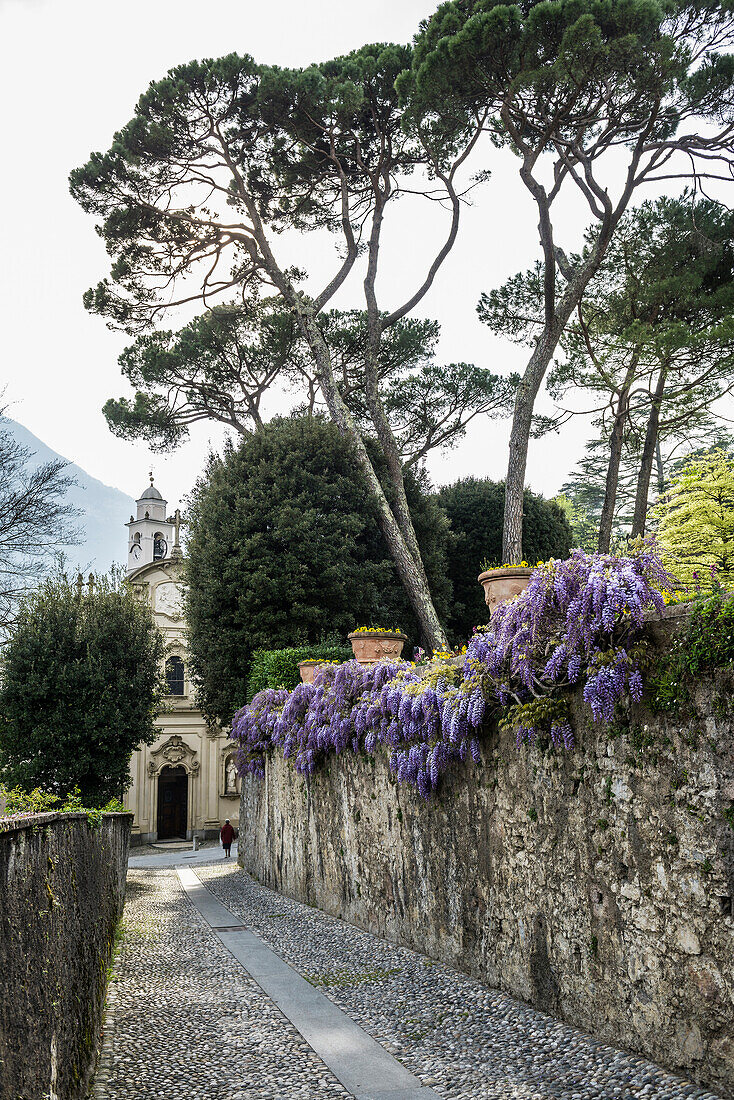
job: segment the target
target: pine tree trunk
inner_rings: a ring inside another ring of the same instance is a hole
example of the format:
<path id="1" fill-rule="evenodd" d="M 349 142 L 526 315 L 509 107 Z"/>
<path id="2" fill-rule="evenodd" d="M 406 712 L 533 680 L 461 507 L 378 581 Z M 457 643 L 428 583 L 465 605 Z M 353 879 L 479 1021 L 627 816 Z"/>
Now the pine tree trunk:
<path id="1" fill-rule="evenodd" d="M 416 558 L 406 541 L 373 467 L 359 429 L 343 400 L 333 372 L 329 350 L 315 317 L 313 304 L 297 292 L 290 277 L 280 269 L 272 253 L 256 204 L 243 186 L 243 195 L 246 207 L 256 229 L 257 240 L 266 269 L 289 307 L 313 355 L 319 382 L 331 416 L 343 436 L 350 441 L 368 487 L 377 505 L 379 526 L 402 583 L 419 623 L 424 644 L 432 650 L 448 646 L 448 639 L 435 610 L 419 553 Z"/>
<path id="2" fill-rule="evenodd" d="M 537 343 L 517 390 L 509 446 L 503 531 L 503 563 L 516 564 L 522 561 L 522 526 L 526 465 L 535 401 L 564 329 L 573 311 L 578 305 L 585 289 L 603 258 L 603 251 L 599 246 L 596 252 L 571 279 L 563 296 Z"/>
<path id="3" fill-rule="evenodd" d="M 526 465 L 535 401 L 562 329 L 560 324 L 556 338 L 549 337 L 538 343 L 517 389 L 510 440 L 505 497 L 502 562 L 509 564 L 519 564 L 522 560 L 522 527 Z M 563 323 L 569 319 L 567 315 Z"/>
<path id="4" fill-rule="evenodd" d="M 661 450 L 659 436 L 658 437 L 655 454 L 656 456 L 656 462 L 658 489 L 658 495 L 662 496 L 665 491 L 665 482 L 664 465 Z"/>
<path id="5" fill-rule="evenodd" d="M 623 426 L 620 418 L 616 418 L 610 441 L 610 451 L 606 477 L 605 492 L 600 522 L 598 541 L 598 549 L 600 553 L 608 554 L 610 550 L 611 538 L 615 508 L 623 438 Z"/>
<path id="6" fill-rule="evenodd" d="M 658 440 L 660 410 L 664 393 L 667 374 L 666 369 L 661 369 L 653 398 L 644 441 L 637 483 L 631 538 L 644 537 L 649 499 L 649 488 Z"/>
<path id="7" fill-rule="evenodd" d="M 619 394 L 610 441 L 610 451 L 606 477 L 605 492 L 600 521 L 598 541 L 598 549 L 600 553 L 608 554 L 610 550 L 611 538 L 616 502 L 622 449 L 624 438 L 624 424 L 628 411 L 630 387 L 637 363 L 636 355 L 628 368 L 624 384 Z"/>
<path id="8" fill-rule="evenodd" d="M 639 159 L 639 149 L 628 171 L 624 189 L 615 207 L 606 199 L 604 217 L 594 244 L 581 264 L 572 270 L 554 242 L 549 200 L 545 189 L 532 175 L 535 160 L 531 157 L 520 170 L 520 175 L 538 205 L 540 217 L 538 227 L 544 255 L 544 286 L 545 324 L 527 366 L 517 394 L 510 440 L 503 533 L 503 561 L 508 564 L 522 561 L 522 516 L 527 456 L 535 401 L 544 377 L 571 314 L 578 306 L 589 283 L 599 269 L 614 231 L 628 204 L 635 186 L 634 168 Z M 556 266 L 560 263 L 568 280 L 561 298 L 556 302 Z"/>

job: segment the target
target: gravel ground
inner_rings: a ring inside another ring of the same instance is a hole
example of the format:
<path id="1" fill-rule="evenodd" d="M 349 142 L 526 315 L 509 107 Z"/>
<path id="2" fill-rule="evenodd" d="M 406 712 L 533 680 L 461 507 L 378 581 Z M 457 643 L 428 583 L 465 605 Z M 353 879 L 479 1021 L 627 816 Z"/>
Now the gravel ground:
<path id="1" fill-rule="evenodd" d="M 183 894 L 175 870 L 131 870 L 128 875 L 122 946 L 115 963 L 101 1063 L 93 1100 L 173 1100 L 285 1100 L 289 1098 L 342 1098 L 350 1096 L 319 1058 L 250 977 L 230 956 Z"/>
<path id="2" fill-rule="evenodd" d="M 718 1100 L 717 1095 L 686 1082 L 641 1059 L 616 1050 L 509 997 L 411 951 L 397 947 L 258 885 L 236 866 L 197 867 L 197 873 L 213 894 L 291 965 L 314 984 L 425 1083 L 450 1100 L 605 1100 L 634 1098 Z M 314 1083 L 309 1097 L 322 1098 L 333 1094 Z"/>

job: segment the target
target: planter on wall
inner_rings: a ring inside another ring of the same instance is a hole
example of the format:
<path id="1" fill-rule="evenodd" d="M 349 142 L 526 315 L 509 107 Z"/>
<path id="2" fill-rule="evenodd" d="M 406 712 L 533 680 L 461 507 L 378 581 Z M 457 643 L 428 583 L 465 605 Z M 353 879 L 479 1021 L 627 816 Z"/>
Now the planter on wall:
<path id="1" fill-rule="evenodd" d="M 399 660 L 401 655 L 404 644 L 407 640 L 407 636 L 401 633 L 384 631 L 359 631 L 348 634 L 356 660 L 363 664 L 372 664 L 381 660 Z"/>
<path id="2" fill-rule="evenodd" d="M 313 684 L 316 673 L 325 663 L 323 660 L 313 659 L 308 659 L 298 663 L 298 667 L 302 683 Z"/>
<path id="3" fill-rule="evenodd" d="M 483 586 L 485 594 L 485 601 L 490 610 L 490 616 L 499 605 L 515 597 L 525 590 L 533 571 L 531 567 L 516 566 L 517 567 L 491 569 L 481 573 L 478 578 L 479 583 Z"/>

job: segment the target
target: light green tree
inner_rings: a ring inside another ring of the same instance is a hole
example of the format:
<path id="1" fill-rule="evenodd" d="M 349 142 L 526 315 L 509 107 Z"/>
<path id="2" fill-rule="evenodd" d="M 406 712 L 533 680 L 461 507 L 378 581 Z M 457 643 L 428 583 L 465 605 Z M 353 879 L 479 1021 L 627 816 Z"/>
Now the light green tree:
<path id="1" fill-rule="evenodd" d="M 673 479 L 669 489 L 653 511 L 653 517 L 657 522 L 657 535 L 671 569 L 683 584 L 690 585 L 707 581 L 712 574 L 721 584 L 728 585 L 734 582 L 734 460 L 720 449 L 688 462 Z"/>

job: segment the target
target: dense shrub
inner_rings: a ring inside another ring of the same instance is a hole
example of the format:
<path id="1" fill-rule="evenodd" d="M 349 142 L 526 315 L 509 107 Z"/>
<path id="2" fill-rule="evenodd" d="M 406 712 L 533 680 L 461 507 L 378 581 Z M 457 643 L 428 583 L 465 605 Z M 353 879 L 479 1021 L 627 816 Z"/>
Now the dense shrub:
<path id="1" fill-rule="evenodd" d="M 417 625 L 378 527 L 374 506 L 348 445 L 334 426 L 320 418 L 298 417 L 275 419 L 236 448 L 211 458 L 190 499 L 187 553 L 187 605 L 191 666 L 198 684 L 200 702 L 207 716 L 226 722 L 246 698 L 249 664 L 255 650 L 311 645 L 334 635 L 344 638 L 357 625 L 368 622 L 400 624 L 414 646 L 420 641 Z M 441 616 L 449 607 L 446 552 L 448 524 L 436 501 L 427 495 L 409 472 L 405 477 L 409 501 L 434 603 Z M 380 466 L 375 446 L 372 459 Z"/>
<path id="2" fill-rule="evenodd" d="M 258 692 L 268 688 L 284 688 L 292 691 L 300 681 L 299 662 L 311 659 L 321 659 L 327 662 L 341 663 L 350 660 L 353 655 L 351 647 L 332 644 L 327 642 L 300 647 L 293 647 L 277 650 L 256 650 L 252 658 L 247 686 L 247 697 L 248 703 Z"/>
<path id="3" fill-rule="evenodd" d="M 505 490 L 504 483 L 470 477 L 441 488 L 435 497 L 450 519 L 452 528 L 449 574 L 454 594 L 447 622 L 454 641 L 458 643 L 467 639 L 476 625 L 486 622 L 488 615 L 482 588 L 476 581 L 485 560 L 492 565 L 501 565 L 502 535 Z M 565 514 L 558 504 L 525 490 L 522 539 L 526 560 L 532 565 L 550 558 L 567 558 L 572 544 L 571 529 Z"/>
<path id="4" fill-rule="evenodd" d="M 77 789 L 84 806 L 100 806 L 122 793 L 129 782 L 128 770 L 131 753 L 143 743 L 151 744 L 156 736 L 155 720 L 162 698 L 160 667 L 163 656 L 163 640 L 152 619 L 148 606 L 139 602 L 125 582 L 119 584 L 101 578 L 92 593 L 81 596 L 62 579 L 49 581 L 23 604 L 11 636 L 3 649 L 0 688 L 0 777 L 5 785 L 31 791 L 36 787 L 64 799 Z"/>
<path id="5" fill-rule="evenodd" d="M 76 788 L 63 799 L 40 788 L 35 788 L 29 791 L 19 787 L 9 789 L 0 784 L 0 805 L 5 804 L 5 810 L 0 815 L 0 829 L 5 822 L 30 815 L 49 813 L 85 813 L 90 824 L 98 825 L 104 813 L 124 812 L 124 805 L 117 797 L 110 799 L 104 806 L 87 807 L 82 802 L 79 788 Z"/>

